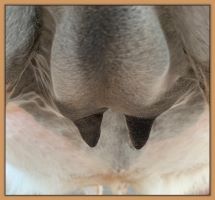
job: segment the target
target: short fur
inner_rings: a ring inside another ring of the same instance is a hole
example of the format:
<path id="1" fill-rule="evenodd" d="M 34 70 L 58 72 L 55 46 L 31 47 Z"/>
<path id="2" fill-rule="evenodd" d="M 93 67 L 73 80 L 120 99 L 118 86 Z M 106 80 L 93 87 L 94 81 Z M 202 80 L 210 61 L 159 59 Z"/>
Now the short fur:
<path id="1" fill-rule="evenodd" d="M 6 87 L 7 97 L 6 122 L 7 194 L 74 194 L 87 191 L 86 187 L 98 185 L 109 186 L 114 194 L 129 193 L 131 187 L 135 194 L 208 194 L 209 190 L 209 109 L 208 105 L 209 97 L 209 6 L 20 6 L 7 6 L 6 11 Z M 125 115 L 147 118 L 156 117 L 147 144 L 140 150 L 135 150 L 130 143 Z M 101 126 L 101 137 L 96 147 L 90 148 L 84 143 L 74 122 L 87 116 L 101 112 L 105 110 Z"/>

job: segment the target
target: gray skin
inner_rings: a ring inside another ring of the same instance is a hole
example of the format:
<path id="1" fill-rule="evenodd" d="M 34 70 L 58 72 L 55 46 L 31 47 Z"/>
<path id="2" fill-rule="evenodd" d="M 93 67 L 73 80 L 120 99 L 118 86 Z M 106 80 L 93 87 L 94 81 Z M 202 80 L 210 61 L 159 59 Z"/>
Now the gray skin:
<path id="1" fill-rule="evenodd" d="M 168 109 L 184 95 L 197 87 L 208 100 L 209 70 L 209 6 L 203 6 L 7 6 L 6 11 L 6 74 L 7 100 L 21 99 L 22 95 L 33 91 L 40 95 L 47 103 L 77 126 L 83 139 L 91 146 L 95 146 L 100 136 L 100 129 L 103 113 L 109 109 L 115 112 L 125 115 L 132 142 L 136 148 L 140 148 L 146 143 L 153 123 L 156 118 Z M 35 111 L 26 108 L 33 116 Z"/>

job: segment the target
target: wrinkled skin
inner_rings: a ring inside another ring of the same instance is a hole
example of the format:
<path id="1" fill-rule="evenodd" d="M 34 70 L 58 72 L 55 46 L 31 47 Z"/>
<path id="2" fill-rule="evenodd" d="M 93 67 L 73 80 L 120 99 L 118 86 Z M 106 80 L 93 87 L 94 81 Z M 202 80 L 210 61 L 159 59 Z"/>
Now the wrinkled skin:
<path id="1" fill-rule="evenodd" d="M 6 116 L 6 184 L 7 194 L 78 194 L 82 193 L 117 194 L 209 194 L 209 108 L 208 104 L 209 64 L 209 7 L 205 6 L 18 6 L 7 6 L 6 11 L 6 93 L 7 97 Z M 103 186 L 104 191 L 96 192 L 92 188 L 98 185 Z"/>

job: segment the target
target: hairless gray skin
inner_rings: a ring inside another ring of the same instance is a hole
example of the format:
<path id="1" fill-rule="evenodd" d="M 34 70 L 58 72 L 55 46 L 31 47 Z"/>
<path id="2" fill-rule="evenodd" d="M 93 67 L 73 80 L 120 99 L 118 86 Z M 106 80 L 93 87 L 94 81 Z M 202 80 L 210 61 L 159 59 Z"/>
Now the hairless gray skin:
<path id="1" fill-rule="evenodd" d="M 103 118 L 106 112 L 110 110 L 124 116 L 131 142 L 136 149 L 140 149 L 146 144 L 155 123 L 159 124 L 158 118 L 165 115 L 174 105 L 184 101 L 188 96 L 193 95 L 190 105 L 207 104 L 209 100 L 209 6 L 203 6 L 6 6 L 6 88 L 7 102 L 28 101 L 32 94 L 38 97 L 34 99 L 41 109 L 35 108 L 28 103 L 21 103 L 20 107 L 32 115 L 38 122 L 48 126 L 54 122 L 51 116 L 42 109 L 46 106 L 65 118 L 67 124 L 71 123 L 79 130 L 79 134 L 88 145 L 95 148 L 101 135 Z M 40 112 L 44 114 L 44 118 L 40 120 Z"/>

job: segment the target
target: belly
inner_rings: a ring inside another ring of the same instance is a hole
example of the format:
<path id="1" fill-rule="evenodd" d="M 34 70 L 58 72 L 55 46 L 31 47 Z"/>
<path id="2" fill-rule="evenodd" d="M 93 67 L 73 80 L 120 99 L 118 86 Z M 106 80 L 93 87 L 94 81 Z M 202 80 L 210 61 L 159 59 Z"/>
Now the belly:
<path id="1" fill-rule="evenodd" d="M 109 110 L 104 115 L 101 128 L 102 132 L 101 137 L 97 146 L 92 149 L 82 141 L 78 130 L 74 124 L 47 106 L 42 105 L 33 94 L 33 98 L 8 103 L 6 110 L 6 122 L 7 194 L 68 194 L 87 193 L 97 194 L 98 191 L 91 188 L 99 185 L 105 188 L 111 188 L 108 190 L 104 189 L 103 194 L 108 193 L 119 194 L 133 192 L 137 194 L 207 194 L 209 190 L 209 116 L 208 109 L 199 95 L 194 95 L 176 104 L 156 119 L 154 124 L 147 144 L 140 150 L 134 149 L 130 143 L 127 126 L 123 115 Z"/>

